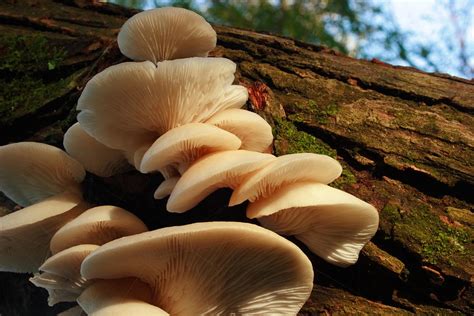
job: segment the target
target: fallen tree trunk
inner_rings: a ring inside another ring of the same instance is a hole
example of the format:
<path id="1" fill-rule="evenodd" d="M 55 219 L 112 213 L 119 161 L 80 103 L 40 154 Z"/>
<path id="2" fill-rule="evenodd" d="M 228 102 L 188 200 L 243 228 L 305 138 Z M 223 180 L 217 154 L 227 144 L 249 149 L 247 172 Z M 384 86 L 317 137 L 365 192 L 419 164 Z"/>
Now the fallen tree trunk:
<path id="1" fill-rule="evenodd" d="M 250 93 L 249 108 L 266 118 L 274 128 L 274 151 L 277 155 L 299 152 L 323 153 L 337 158 L 344 166 L 343 175 L 335 185 L 373 204 L 380 211 L 380 228 L 373 241 L 364 248 L 358 263 L 346 270 L 332 266 L 311 255 L 316 272 L 314 293 L 301 312 L 305 315 L 321 313 L 362 313 L 379 314 L 422 313 L 473 313 L 473 293 L 474 257 L 472 253 L 474 184 L 474 82 L 440 74 L 429 74 L 410 68 L 392 66 L 376 60 L 364 61 L 341 55 L 329 49 L 271 35 L 215 25 L 218 36 L 218 46 L 210 55 L 229 58 L 238 64 L 237 81 L 248 88 Z M 0 92 L 0 144 L 25 140 L 39 141 L 61 146 L 64 131 L 75 121 L 75 104 L 83 86 L 94 74 L 111 65 L 125 60 L 118 51 L 115 38 L 121 25 L 134 11 L 115 6 L 80 0 L 62 1 L 33 0 L 23 1 L 8 0 L 0 3 Z M 112 179 L 88 178 L 85 184 L 88 199 L 120 205 L 136 213 L 152 228 L 179 223 L 173 217 L 166 218 L 164 204 L 148 198 L 138 203 L 138 198 L 153 189 L 161 179 L 132 173 Z M 27 282 L 27 275 L 1 273 L 0 315 L 54 314 L 66 305 L 47 308 L 45 293 Z M 223 205 L 216 196 L 203 202 L 202 209 L 209 206 L 224 214 Z M 3 197 L 0 204 L 5 213 L 15 207 Z M 228 197 L 228 192 L 219 192 L 221 197 Z M 197 220 L 191 215 L 186 221 Z"/>

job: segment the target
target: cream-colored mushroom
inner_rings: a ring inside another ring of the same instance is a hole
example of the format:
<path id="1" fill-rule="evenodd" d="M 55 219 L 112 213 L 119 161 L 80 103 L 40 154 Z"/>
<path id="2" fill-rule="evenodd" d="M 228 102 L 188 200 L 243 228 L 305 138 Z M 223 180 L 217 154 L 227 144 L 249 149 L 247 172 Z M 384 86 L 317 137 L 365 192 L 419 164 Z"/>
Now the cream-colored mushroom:
<path id="1" fill-rule="evenodd" d="M 67 153 L 81 163 L 86 170 L 101 177 L 108 177 L 131 169 L 131 167 L 127 161 L 122 151 L 110 148 L 99 142 L 83 130 L 79 123 L 74 123 L 66 132 L 63 140 L 63 144 Z"/>
<path id="2" fill-rule="evenodd" d="M 313 284 L 313 270 L 310 261 L 297 246 L 274 233 L 256 225 L 236 222 L 209 222 L 161 229 L 115 240 L 102 246 L 88 256 L 82 264 L 81 274 L 88 279 L 117 279 L 131 277 L 138 278 L 150 287 L 152 296 L 151 303 L 172 315 L 230 315 L 253 314 L 270 315 L 274 314 L 287 315 L 295 315 L 306 301 L 310 294 Z"/>
<path id="3" fill-rule="evenodd" d="M 273 138 L 271 126 L 261 117 L 257 114 L 243 109 L 229 109 L 219 112 L 206 121 L 207 124 L 212 124 L 237 136 L 242 142 L 240 149 L 245 150 L 261 152 L 266 152 L 272 144 Z"/>
<path id="4" fill-rule="evenodd" d="M 377 232 L 379 218 L 377 210 L 371 205 L 346 192 L 336 189 L 324 184 L 307 182 L 300 182 L 283 186 L 268 197 L 249 204 L 246 215 L 250 218 L 258 218 L 259 222 L 265 227 L 283 235 L 293 235 L 307 245 L 310 250 L 325 260 L 339 266 L 346 266 L 356 262 L 361 249 L 373 236 Z"/>
<path id="5" fill-rule="evenodd" d="M 86 211 L 76 218 L 68 223 L 58 230 L 51 239 L 50 248 L 52 253 L 56 254 L 61 251 L 76 245 L 87 244 L 101 245 L 115 239 L 126 236 L 143 232 L 148 230 L 144 223 L 137 217 L 131 213 L 121 208 L 114 206 L 107 205 L 92 208 Z"/>
<path id="6" fill-rule="evenodd" d="M 180 178 L 181 177 L 172 177 L 168 179 L 165 179 L 158 187 L 155 191 L 154 194 L 154 198 L 157 199 L 162 199 L 170 195 Z"/>
<path id="7" fill-rule="evenodd" d="M 216 33 L 211 26 L 203 17 L 191 11 L 182 8 L 168 7 L 155 9 L 141 12 L 135 15 L 125 22 L 120 31 L 117 39 L 119 48 L 124 55 L 132 59 L 140 61 L 147 60 L 157 63 L 159 61 L 173 59 L 192 57 L 207 57 L 209 51 L 210 51 L 216 46 Z"/>
<path id="8" fill-rule="evenodd" d="M 38 269 L 44 273 L 37 274 L 29 280 L 38 287 L 45 288 L 48 292 L 48 304 L 52 306 L 60 302 L 71 302 L 76 300 L 82 292 L 90 283 L 80 275 L 80 269 L 82 262 L 86 256 L 99 247 L 96 245 L 85 244 L 72 247 L 64 250 L 47 259 Z"/>
<path id="9" fill-rule="evenodd" d="M 150 287 L 146 284 L 139 280 L 134 278 L 126 278 L 128 279 L 99 280 L 85 290 L 77 300 L 79 304 L 88 315 L 99 316 L 127 316 L 131 315 L 142 316 L 165 316 L 169 314 L 158 307 L 151 304 L 152 300 L 152 293 Z"/>
<path id="10" fill-rule="evenodd" d="M 81 197 L 73 193 L 67 192 L 46 199 L 41 202 L 11 213 L 0 218 L 0 271 L 19 272 L 36 272 L 38 268 L 46 259 L 50 255 L 49 244 L 52 237 L 58 229 L 90 207 Z"/>
<path id="11" fill-rule="evenodd" d="M 234 188 L 238 186 L 245 177 L 268 164 L 275 159 L 274 155 L 242 150 L 235 150 L 213 153 L 205 156 L 193 164 L 181 177 L 173 190 L 167 203 L 167 211 L 175 213 L 181 213 L 189 210 L 195 206 L 206 197 L 217 189 L 225 187 Z"/>
<path id="12" fill-rule="evenodd" d="M 28 206 L 60 193 L 67 191 L 80 194 L 80 184 L 83 180 L 85 176 L 85 171 L 81 164 L 69 156 L 63 151 L 58 148 L 46 144 L 31 142 L 21 142 L 0 146 L 0 190 L 8 197 L 16 203 L 22 206 Z"/>
<path id="13" fill-rule="evenodd" d="M 333 181 L 341 175 L 342 171 L 341 165 L 334 159 L 328 156 L 310 153 L 299 153 L 297 154 L 291 154 L 278 157 L 272 162 L 243 181 L 241 185 L 236 188 L 233 193 L 230 200 L 229 206 L 233 206 L 241 203 L 247 200 L 253 202 L 261 198 L 265 198 L 269 196 L 279 188 L 291 183 L 302 182 L 314 182 L 327 184 Z"/>
<path id="14" fill-rule="evenodd" d="M 191 123 L 174 128 L 164 134 L 156 140 L 143 157 L 140 168 L 141 173 L 148 173 L 152 171 L 161 170 L 168 166 L 172 166 L 184 172 L 189 165 L 199 158 L 207 154 L 214 152 L 238 149 L 241 145 L 240 139 L 235 135 L 217 127 L 211 125 L 200 123 Z"/>
<path id="15" fill-rule="evenodd" d="M 150 62 L 127 62 L 110 67 L 95 76 L 88 82 L 79 99 L 77 109 L 81 111 L 78 115 L 78 121 L 86 132 L 102 143 L 109 147 L 134 153 L 145 144 L 152 143 L 160 136 L 172 128 L 185 124 L 196 122 L 203 122 L 219 111 L 229 108 L 239 108 L 244 105 L 248 97 L 247 88 L 233 84 L 236 66 L 232 61 L 222 58 L 201 58 L 195 57 L 170 61 L 159 62 L 156 66 Z"/>

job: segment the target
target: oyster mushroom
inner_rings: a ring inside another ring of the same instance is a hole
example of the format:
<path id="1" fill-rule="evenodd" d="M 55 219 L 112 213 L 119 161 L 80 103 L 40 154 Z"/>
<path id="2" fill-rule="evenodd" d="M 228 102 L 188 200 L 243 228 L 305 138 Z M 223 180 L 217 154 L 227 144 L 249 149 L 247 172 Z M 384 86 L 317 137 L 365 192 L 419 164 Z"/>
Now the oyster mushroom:
<path id="1" fill-rule="evenodd" d="M 82 244 L 88 244 L 101 245 L 115 239 L 126 236 L 143 232 L 148 230 L 144 223 L 133 214 L 119 207 L 107 205 L 108 206 L 100 206 L 89 209 L 73 220 L 72 220 L 59 229 L 54 235 L 51 240 L 50 247 L 52 253 L 55 254 L 65 249 Z"/>
<path id="2" fill-rule="evenodd" d="M 122 316 L 134 315 L 141 316 L 164 316 L 169 314 L 158 307 L 151 304 L 152 300 L 152 295 L 150 287 L 146 283 L 134 278 L 128 278 L 126 279 L 99 280 L 85 290 L 77 300 L 82 309 L 89 315 L 100 316 L 105 316 L 109 315 Z"/>
<path id="3" fill-rule="evenodd" d="M 299 153 L 297 154 L 291 154 L 278 157 L 272 162 L 243 181 L 234 191 L 229 202 L 229 206 L 233 206 L 241 203 L 248 199 L 251 202 L 270 196 L 279 188 L 291 183 L 302 182 L 314 182 L 327 184 L 333 181 L 341 175 L 342 171 L 341 165 L 334 159 L 328 156 L 310 153 Z"/>
<path id="4" fill-rule="evenodd" d="M 356 262 L 361 249 L 373 236 L 377 232 L 379 218 L 377 210 L 371 205 L 350 194 L 321 183 L 301 182 L 286 185 L 275 191 L 272 195 L 249 204 L 246 215 L 250 218 L 257 218 L 263 226 L 283 235 L 293 235 L 307 245 L 310 250 L 328 262 L 340 266 L 347 266 Z"/>
<path id="5" fill-rule="evenodd" d="M 83 199 L 74 193 L 66 192 L 54 196 L 35 204 L 4 216 L 0 218 L 0 271 L 19 272 L 36 272 L 38 268 L 50 254 L 49 245 L 51 239 L 58 229 L 90 207 Z"/>
<path id="6" fill-rule="evenodd" d="M 126 21 L 119 32 L 117 40 L 120 51 L 126 56 L 137 61 L 149 60 L 155 63 L 165 60 L 192 57 L 206 57 L 211 50 L 215 48 L 217 39 L 216 34 L 211 25 L 205 21 L 203 17 L 191 11 L 181 8 L 167 7 L 140 12 Z"/>
<path id="7" fill-rule="evenodd" d="M 206 121 L 206 123 L 214 125 L 239 137 L 242 142 L 240 149 L 245 150 L 261 152 L 266 152 L 272 144 L 273 138 L 271 126 L 261 117 L 257 114 L 243 109 L 229 109 L 219 112 Z"/>
<path id="8" fill-rule="evenodd" d="M 58 229 L 90 207 L 88 203 L 84 202 L 80 190 L 80 183 L 86 175 L 83 167 L 76 161 L 58 148 L 40 143 L 24 142 L 0 147 L 0 190 L 15 202 L 26 207 L 22 209 L 6 215 L 0 218 L 0 259 L 0 271 L 21 272 L 34 272 L 49 255 L 49 242 Z"/>
<path id="9" fill-rule="evenodd" d="M 100 246 L 97 245 L 83 244 L 63 250 L 47 259 L 38 269 L 43 272 L 29 279 L 36 287 L 42 287 L 48 291 L 48 305 L 52 306 L 60 302 L 71 302 L 76 300 L 82 292 L 82 291 L 91 283 L 80 275 L 80 267 L 85 257 Z"/>
<path id="10" fill-rule="evenodd" d="M 160 62 L 156 66 L 150 62 L 128 62 L 110 67 L 93 77 L 87 84 L 78 101 L 77 109 L 81 111 L 77 118 L 83 129 L 100 142 L 111 148 L 123 150 L 131 155 L 147 144 L 153 143 L 158 137 L 175 127 L 194 122 L 203 122 L 219 111 L 229 108 L 239 108 L 244 105 L 249 95 L 245 87 L 232 84 L 236 67 L 232 61 L 222 58 L 194 58 Z"/>
<path id="11" fill-rule="evenodd" d="M 16 203 L 22 206 L 28 206 L 65 191 L 74 192 L 79 195 L 81 191 L 80 184 L 83 180 L 85 176 L 85 171 L 82 165 L 58 148 L 46 144 L 31 142 L 21 142 L 0 146 L 0 190 L 8 197 Z"/>
<path id="12" fill-rule="evenodd" d="M 110 148 L 99 142 L 83 130 L 79 123 L 74 123 L 66 132 L 64 136 L 63 143 L 65 149 L 67 153 L 81 163 L 85 170 L 102 177 L 108 177 L 128 170 L 131 168 L 126 159 L 122 151 Z"/>
<path id="13" fill-rule="evenodd" d="M 171 194 L 167 203 L 167 211 L 175 213 L 181 213 L 189 210 L 195 206 L 206 197 L 217 189 L 225 187 L 235 188 L 240 184 L 245 177 L 266 165 L 276 158 L 273 155 L 243 150 L 235 150 L 213 153 L 205 156 L 193 164 L 182 176 L 177 183 Z"/>
<path id="14" fill-rule="evenodd" d="M 157 139 L 144 155 L 141 163 L 140 170 L 143 173 L 148 173 L 152 171 L 161 170 L 169 166 L 174 166 L 183 173 L 189 165 L 202 156 L 214 152 L 238 149 L 241 145 L 240 139 L 231 133 L 217 127 L 211 125 L 200 123 L 191 123 L 171 129 L 167 132 Z"/>
<path id="15" fill-rule="evenodd" d="M 274 233 L 256 225 L 232 222 L 207 222 L 175 227 L 170 227 L 123 238 L 105 244 L 89 255 L 84 261 L 81 268 L 81 274 L 88 279 L 108 279 L 137 278 L 148 285 L 151 291 L 151 303 L 172 315 L 235 314 L 276 314 L 295 315 L 300 309 L 310 295 L 313 284 L 313 269 L 310 261 L 297 246 Z"/>

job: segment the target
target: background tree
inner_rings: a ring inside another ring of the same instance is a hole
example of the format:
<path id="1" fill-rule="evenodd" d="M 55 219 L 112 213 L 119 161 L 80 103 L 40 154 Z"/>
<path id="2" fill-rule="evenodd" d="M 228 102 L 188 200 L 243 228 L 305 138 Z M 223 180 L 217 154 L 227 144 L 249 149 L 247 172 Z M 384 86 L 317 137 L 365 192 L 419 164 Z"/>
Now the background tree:
<path id="1" fill-rule="evenodd" d="M 474 75 L 474 50 L 473 35 L 469 33 L 474 15 L 474 0 L 438 0 L 434 9 L 436 14 L 428 12 L 427 19 L 444 31 L 440 32 L 435 31 L 430 39 L 417 39 L 412 32 L 402 31 L 387 7 L 391 3 L 386 1 L 364 0 L 254 0 L 247 1 L 227 0 L 114 0 L 111 2 L 139 9 L 172 5 L 184 7 L 196 11 L 214 23 L 274 33 L 315 44 L 324 45 L 354 57 L 369 59 L 377 59 L 387 62 L 411 66 L 427 71 L 446 72 L 469 78 Z"/>

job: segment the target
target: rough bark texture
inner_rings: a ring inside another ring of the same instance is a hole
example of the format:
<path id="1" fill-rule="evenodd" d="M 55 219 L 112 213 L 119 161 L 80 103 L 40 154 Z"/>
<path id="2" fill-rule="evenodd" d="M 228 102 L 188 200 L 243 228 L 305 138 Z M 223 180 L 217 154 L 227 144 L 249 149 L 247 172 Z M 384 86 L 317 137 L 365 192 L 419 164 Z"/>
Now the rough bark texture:
<path id="1" fill-rule="evenodd" d="M 473 290 L 474 258 L 472 254 L 474 183 L 474 82 L 439 74 L 428 74 L 411 68 L 395 67 L 376 60 L 365 61 L 343 56 L 329 49 L 279 37 L 216 25 L 218 46 L 211 55 L 228 57 L 238 64 L 237 80 L 251 91 L 248 107 L 265 117 L 274 127 L 274 151 L 277 155 L 299 152 L 324 153 L 337 158 L 344 165 L 344 173 L 335 185 L 375 205 L 380 212 L 380 228 L 374 239 L 364 248 L 358 263 L 347 269 L 335 268 L 310 254 L 316 273 L 314 292 L 301 314 L 403 314 L 420 313 L 439 314 L 458 313 L 473 314 Z M 93 75 L 108 66 L 125 60 L 117 49 L 115 37 L 122 23 L 135 12 L 120 7 L 87 1 L 5 0 L 0 3 L 0 144 L 29 139 L 60 146 L 63 133 L 75 119 L 75 104 L 83 86 Z M 89 176 L 84 184 L 87 198 L 92 201 L 122 205 L 142 217 L 151 228 L 200 220 L 219 219 L 243 219 L 243 206 L 228 211 L 223 206 L 230 193 L 224 189 L 207 199 L 195 210 L 184 216 L 166 214 L 163 202 L 156 202 L 151 197 L 160 177 L 130 173 L 109 180 Z M 0 273 L 0 315 L 52 315 L 66 306 L 47 307 L 45 293 L 27 282 L 28 275 Z M 0 202 L 2 212 L 12 211 L 15 206 L 4 198 Z"/>

